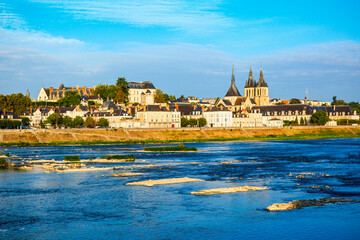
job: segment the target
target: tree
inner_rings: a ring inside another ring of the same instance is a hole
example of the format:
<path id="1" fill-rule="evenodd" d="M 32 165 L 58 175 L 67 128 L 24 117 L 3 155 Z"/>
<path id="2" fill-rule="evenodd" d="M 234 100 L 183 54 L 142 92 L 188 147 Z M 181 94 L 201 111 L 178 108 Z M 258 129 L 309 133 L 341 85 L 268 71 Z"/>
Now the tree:
<path id="1" fill-rule="evenodd" d="M 96 125 L 96 121 L 92 117 L 88 116 L 85 121 L 84 125 L 86 126 L 84 127 L 94 127 Z"/>
<path id="2" fill-rule="evenodd" d="M 121 91 L 122 91 L 126 98 L 126 100 L 128 99 L 129 89 L 127 88 L 128 82 L 127 82 L 125 77 L 120 78 L 120 77 L 117 79 L 116 86 L 120 87 Z"/>
<path id="3" fill-rule="evenodd" d="M 109 125 L 109 121 L 108 120 L 104 118 L 100 118 L 98 122 L 97 123 L 98 126 L 104 127 L 108 127 Z"/>
<path id="4" fill-rule="evenodd" d="M 113 99 L 114 101 L 120 103 L 118 102 L 124 103 L 128 100 L 128 96 L 122 91 L 120 87 L 117 87 L 115 93 L 115 95 Z"/>
<path id="5" fill-rule="evenodd" d="M 163 92 L 164 91 L 159 90 L 161 89 L 156 89 L 154 96 L 154 102 L 157 103 L 164 103 L 166 102 L 165 99 Z"/>
<path id="6" fill-rule="evenodd" d="M 76 128 L 81 127 L 84 123 L 84 121 L 82 117 L 78 116 L 74 118 L 71 123 L 71 127 Z"/>
<path id="7" fill-rule="evenodd" d="M 189 120 L 187 118 L 183 117 L 181 117 L 181 127 L 185 127 L 189 125 Z"/>
<path id="8" fill-rule="evenodd" d="M 41 119 L 40 121 L 40 126 L 43 130 L 45 127 L 45 125 Z"/>
<path id="9" fill-rule="evenodd" d="M 97 86 L 96 87 L 93 93 L 96 94 L 100 94 L 100 97 L 105 101 L 108 99 L 106 98 L 114 99 L 116 97 L 116 93 L 118 89 L 118 87 L 114 85 L 108 85 L 106 84 L 104 85 L 101 84 Z"/>
<path id="10" fill-rule="evenodd" d="M 70 118 L 72 117 L 67 116 L 63 117 L 63 124 L 65 128 L 67 128 L 71 127 L 72 121 L 74 119 Z"/>
<path id="11" fill-rule="evenodd" d="M 207 121 L 206 118 L 199 118 L 198 121 L 199 125 L 198 123 L 199 127 L 203 127 L 207 125 Z"/>
<path id="12" fill-rule="evenodd" d="M 311 122 L 319 125 L 325 125 L 330 119 L 327 114 L 326 112 L 319 110 L 321 111 L 318 111 L 312 114 L 311 119 L 310 117 Z"/>
<path id="13" fill-rule="evenodd" d="M 192 119 L 192 117 L 189 121 L 189 125 L 193 127 L 197 125 L 197 119 Z"/>
<path id="14" fill-rule="evenodd" d="M 282 101 L 275 104 L 276 105 L 284 105 L 286 104 Z"/>
<path id="15" fill-rule="evenodd" d="M 30 124 L 30 119 L 27 117 L 21 117 L 22 121 L 22 125 L 27 126 L 31 125 Z"/>
<path id="16" fill-rule="evenodd" d="M 63 120 L 61 115 L 58 113 L 54 113 L 49 116 L 48 117 L 46 121 L 46 123 L 50 123 L 51 125 L 56 127 L 57 129 L 59 125 L 61 125 Z"/>
<path id="17" fill-rule="evenodd" d="M 73 91 L 66 91 L 65 93 L 65 97 L 61 98 L 58 102 L 60 107 L 61 106 L 69 107 L 73 105 L 79 105 L 81 101 L 81 96 L 77 93 L 79 92 Z"/>
<path id="18" fill-rule="evenodd" d="M 301 104 L 301 101 L 299 99 L 293 98 L 291 99 L 289 104 Z"/>
<path id="19" fill-rule="evenodd" d="M 336 105 L 337 103 L 337 97 L 335 96 L 333 96 L 332 100 L 333 98 L 333 100 L 331 104 L 332 105 Z"/>
<path id="20" fill-rule="evenodd" d="M 302 116 L 300 119 L 300 125 L 305 125 L 304 118 Z"/>
<path id="21" fill-rule="evenodd" d="M 32 103 L 30 98 L 26 96 L 25 96 L 21 93 L 17 93 L 19 94 L 4 95 L 0 95 L 0 110 L 9 111 L 13 111 L 16 115 L 21 115 L 30 107 Z"/>

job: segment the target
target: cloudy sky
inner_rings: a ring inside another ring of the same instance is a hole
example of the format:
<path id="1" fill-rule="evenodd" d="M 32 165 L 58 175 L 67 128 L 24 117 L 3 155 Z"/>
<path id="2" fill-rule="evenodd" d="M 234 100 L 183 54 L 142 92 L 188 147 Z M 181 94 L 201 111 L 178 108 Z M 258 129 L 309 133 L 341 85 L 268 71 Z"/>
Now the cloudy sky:
<path id="1" fill-rule="evenodd" d="M 174 0 L 81 0 L 0 0 L 0 94 L 25 93 L 29 88 L 32 99 L 36 97 L 42 84 L 46 87 L 57 86 L 63 81 L 66 86 L 93 86 L 99 84 L 114 84 L 118 76 L 125 76 L 128 81 L 152 81 L 156 87 L 170 94 L 203 97 L 222 97 L 226 92 L 230 84 L 232 63 L 235 65 L 236 84 L 242 94 L 251 63 L 254 75 L 258 79 L 261 65 L 263 66 L 264 76 L 269 86 L 270 97 L 287 99 L 292 97 L 303 98 L 307 88 L 310 99 L 329 100 L 335 95 L 339 98 L 348 101 L 360 101 L 360 13 L 360 1 L 334 1 L 330 0 L 306 1 L 278 1 L 202 0 L 196 1 Z"/>

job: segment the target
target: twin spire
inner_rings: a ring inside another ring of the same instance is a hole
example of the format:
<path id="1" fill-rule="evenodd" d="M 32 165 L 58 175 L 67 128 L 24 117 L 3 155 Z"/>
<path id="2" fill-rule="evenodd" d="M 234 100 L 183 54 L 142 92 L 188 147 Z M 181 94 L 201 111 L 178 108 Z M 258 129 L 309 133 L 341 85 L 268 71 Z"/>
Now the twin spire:
<path id="1" fill-rule="evenodd" d="M 268 87 L 268 86 L 264 79 L 262 68 L 262 65 L 261 68 L 259 80 L 257 83 L 253 78 L 252 68 L 250 64 L 250 68 L 248 80 L 245 83 L 245 88 L 258 87 Z"/>

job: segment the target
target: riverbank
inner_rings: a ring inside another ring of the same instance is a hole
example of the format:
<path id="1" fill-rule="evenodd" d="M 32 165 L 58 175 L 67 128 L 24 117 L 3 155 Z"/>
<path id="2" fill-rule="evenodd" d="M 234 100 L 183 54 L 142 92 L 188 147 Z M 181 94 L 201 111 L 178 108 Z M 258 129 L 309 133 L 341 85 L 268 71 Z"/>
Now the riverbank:
<path id="1" fill-rule="evenodd" d="M 161 143 L 190 142 L 234 141 L 246 141 L 251 140 L 255 141 L 284 140 L 324 139 L 329 138 L 345 138 L 360 137 L 360 126 L 316 127 L 305 127 L 266 128 L 201 128 L 159 129 L 44 129 L 34 130 L 30 129 L 12 130 L 0 130 L 0 146 L 18 146 L 61 145 L 83 145 L 106 144 L 138 144 Z"/>

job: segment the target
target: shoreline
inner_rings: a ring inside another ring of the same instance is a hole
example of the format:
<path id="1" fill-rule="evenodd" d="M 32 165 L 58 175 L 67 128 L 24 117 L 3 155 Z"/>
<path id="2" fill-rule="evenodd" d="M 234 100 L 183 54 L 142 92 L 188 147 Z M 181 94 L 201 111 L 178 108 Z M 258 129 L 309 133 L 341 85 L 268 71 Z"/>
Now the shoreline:
<path id="1" fill-rule="evenodd" d="M 137 136 L 124 138 L 124 137 L 116 135 L 123 130 L 112 130 L 100 132 L 105 135 L 99 135 L 99 131 L 88 129 L 50 129 L 35 131 L 10 131 L 8 130 L 0 131 L 0 147 L 25 146 L 57 146 L 80 145 L 107 145 L 146 144 L 187 143 L 214 142 L 221 142 L 262 141 L 276 141 L 299 140 L 325 139 L 338 138 L 360 138 L 360 127 L 348 126 L 338 126 L 336 127 L 309 127 L 277 128 L 244 128 L 198 129 L 136 129 L 128 130 L 131 134 Z M 61 131 L 69 135 L 81 134 L 79 132 L 85 131 L 90 135 L 94 134 L 91 139 L 77 140 L 64 138 L 57 133 Z M 42 134 L 43 141 L 39 137 L 35 138 L 30 138 L 31 134 L 38 135 Z M 5 135 L 11 135 L 8 140 Z M 10 141 L 15 139 L 18 141 Z"/>

